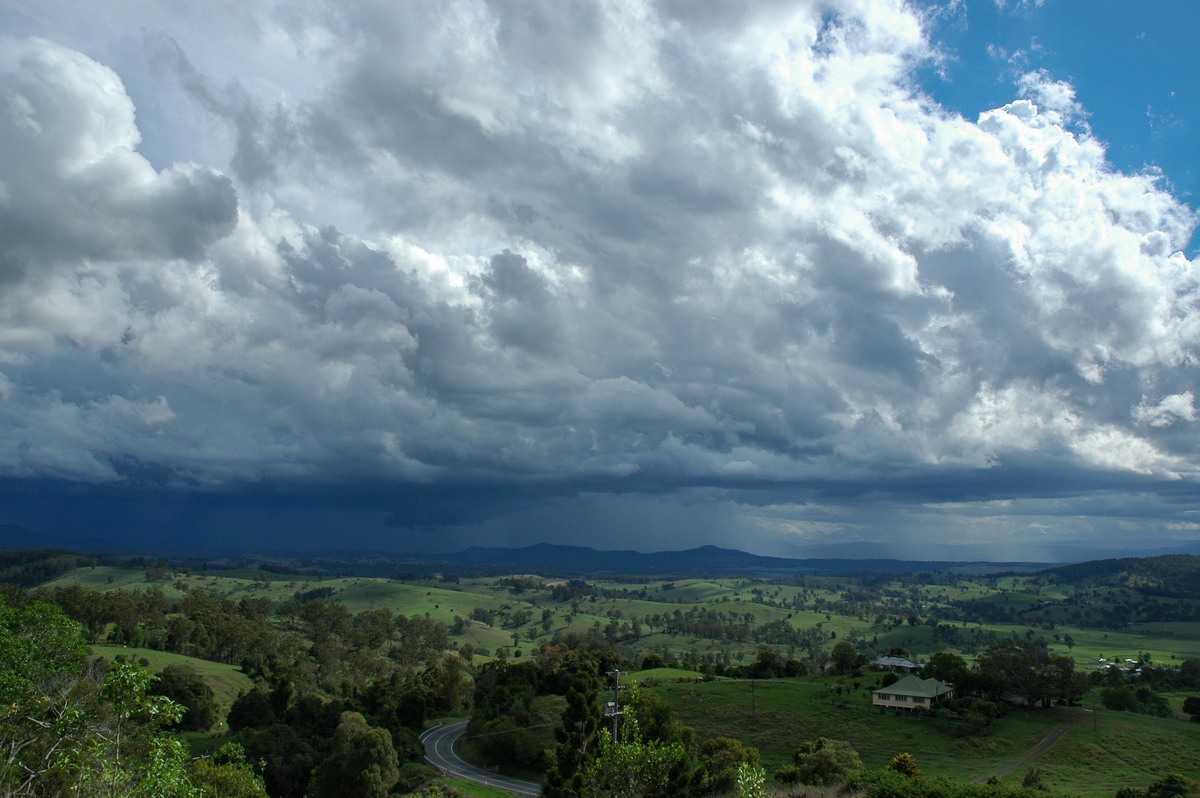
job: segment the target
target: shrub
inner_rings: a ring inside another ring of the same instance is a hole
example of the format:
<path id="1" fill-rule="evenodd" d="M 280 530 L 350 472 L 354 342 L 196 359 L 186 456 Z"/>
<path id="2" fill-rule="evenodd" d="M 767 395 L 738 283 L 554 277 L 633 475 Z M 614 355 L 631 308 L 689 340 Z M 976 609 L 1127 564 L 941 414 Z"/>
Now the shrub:
<path id="1" fill-rule="evenodd" d="M 862 761 L 857 751 L 846 741 L 819 738 L 807 743 L 795 752 L 794 757 L 799 782 L 810 785 L 829 786 L 842 782 L 849 774 L 863 769 Z"/>
<path id="2" fill-rule="evenodd" d="M 920 769 L 915 759 L 911 754 L 905 753 L 901 753 L 892 758 L 887 768 L 912 778 L 920 777 Z"/>

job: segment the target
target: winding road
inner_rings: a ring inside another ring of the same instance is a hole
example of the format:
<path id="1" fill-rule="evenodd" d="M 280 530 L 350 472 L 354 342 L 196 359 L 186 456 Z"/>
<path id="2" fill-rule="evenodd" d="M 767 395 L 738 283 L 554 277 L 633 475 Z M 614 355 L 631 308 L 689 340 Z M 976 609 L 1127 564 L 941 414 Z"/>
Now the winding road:
<path id="1" fill-rule="evenodd" d="M 496 774 L 475 766 L 460 758 L 454 750 L 455 743 L 466 732 L 467 720 L 450 724 L 436 726 L 423 732 L 420 737 L 425 749 L 425 757 L 431 766 L 446 774 L 463 778 L 512 792 L 520 796 L 540 796 L 540 788 L 538 784 Z"/>

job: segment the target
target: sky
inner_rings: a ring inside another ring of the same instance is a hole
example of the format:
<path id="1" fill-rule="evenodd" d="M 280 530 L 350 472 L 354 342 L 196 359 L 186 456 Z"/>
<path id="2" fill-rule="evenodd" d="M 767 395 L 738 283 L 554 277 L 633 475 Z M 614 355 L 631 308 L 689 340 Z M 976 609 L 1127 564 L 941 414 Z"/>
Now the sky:
<path id="1" fill-rule="evenodd" d="M 653 552 L 713 544 L 771 555 L 1047 560 L 1085 549 L 1111 553 L 1200 549 L 1200 451 L 1195 400 L 1200 318 L 1196 231 L 1200 6 L 1190 0 L 793 1 L 551 0 L 274 1 L 0 0 L 0 524 L 103 545 L 430 552 L 547 542 Z"/>

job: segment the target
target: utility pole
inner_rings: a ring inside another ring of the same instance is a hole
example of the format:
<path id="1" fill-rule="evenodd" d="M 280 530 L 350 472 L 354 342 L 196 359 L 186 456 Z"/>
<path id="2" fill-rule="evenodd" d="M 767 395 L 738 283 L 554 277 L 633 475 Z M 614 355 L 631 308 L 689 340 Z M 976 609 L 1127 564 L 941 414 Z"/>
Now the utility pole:
<path id="1" fill-rule="evenodd" d="M 606 673 L 606 675 L 612 678 L 613 700 L 606 703 L 605 716 L 612 718 L 612 739 L 615 744 L 618 739 L 619 718 L 624 714 L 619 701 L 619 695 L 621 688 L 619 682 L 619 678 L 628 672 L 618 670 L 614 670 Z"/>

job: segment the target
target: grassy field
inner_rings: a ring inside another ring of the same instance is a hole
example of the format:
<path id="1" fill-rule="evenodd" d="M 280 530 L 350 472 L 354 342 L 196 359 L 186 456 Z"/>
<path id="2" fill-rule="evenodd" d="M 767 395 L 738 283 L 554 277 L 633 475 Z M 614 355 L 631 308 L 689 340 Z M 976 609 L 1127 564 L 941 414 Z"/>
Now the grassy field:
<path id="1" fill-rule="evenodd" d="M 823 736 L 852 742 L 868 768 L 884 767 L 897 753 L 911 753 L 928 773 L 970 778 L 989 772 L 1031 746 L 1061 721 L 1056 712 L 1016 712 L 997 724 L 983 737 L 963 737 L 964 726 L 907 714 L 883 713 L 871 708 L 867 688 L 849 691 L 840 697 L 830 692 L 836 682 L 824 677 L 748 681 L 736 680 L 686 684 L 664 684 L 649 689 L 669 700 L 683 722 L 695 728 L 700 737 L 735 736 L 759 749 L 769 770 L 791 765 L 793 752 L 803 743 Z"/>
<path id="2" fill-rule="evenodd" d="M 425 616 L 449 625 L 479 608 L 496 614 L 495 625 L 469 621 L 456 639 L 480 649 L 528 650 L 564 629 L 584 634 L 607 625 L 614 616 L 624 620 L 702 608 L 751 619 L 755 625 L 783 619 L 796 630 L 817 627 L 837 639 L 853 639 L 860 646 L 884 653 L 895 646 L 919 658 L 948 647 L 931 624 L 898 622 L 913 605 L 935 615 L 947 601 L 983 597 L 1016 611 L 1064 612 L 1057 604 L 1067 592 L 1059 585 L 1041 585 L 1026 577 L 1006 577 L 989 581 L 964 581 L 956 585 L 913 586 L 898 582 L 876 585 L 870 591 L 878 605 L 847 614 L 835 611 L 854 582 L 826 577 L 806 577 L 789 584 L 742 579 L 689 579 L 635 583 L 591 581 L 609 595 L 592 595 L 573 602 L 555 602 L 548 591 L 562 580 L 529 578 L 537 587 L 513 593 L 500 578 L 467 578 L 456 583 L 440 583 L 434 578 L 409 584 L 383 578 L 279 576 L 251 570 L 175 573 L 163 582 L 148 582 L 145 569 L 98 566 L 75 570 L 45 585 L 50 588 L 76 583 L 93 590 L 160 589 L 170 601 L 190 590 L 203 589 L 234 599 L 249 596 L 281 603 L 303 591 L 326 587 L 352 612 L 385 607 L 402 614 Z M 1100 658 L 1123 660 L 1148 652 L 1155 663 L 1167 665 L 1200 656 L 1200 623 L 1172 622 L 1140 623 L 1109 631 L 1072 625 L 1060 618 L 1055 624 L 1036 614 L 1008 624 L 952 620 L 942 622 L 965 636 L 1030 637 L 1044 640 L 1054 651 L 1074 657 L 1081 670 L 1094 670 Z M 644 629 L 640 639 L 625 641 L 629 655 L 651 650 L 682 657 L 688 653 L 745 659 L 754 654 L 758 643 L 714 640 Z M 552 612 L 548 628 L 542 625 L 542 612 Z M 511 624 L 508 619 L 526 612 L 526 620 Z M 890 619 L 876 623 L 885 608 Z"/>
<path id="3" fill-rule="evenodd" d="M 669 633 L 649 620 L 697 610 L 720 613 L 745 628 L 781 620 L 796 630 L 821 629 L 825 649 L 845 639 L 872 659 L 897 646 L 919 661 L 942 649 L 971 655 L 997 638 L 1035 639 L 1075 659 L 1078 670 L 1091 672 L 1104 660 L 1120 662 L 1149 655 L 1153 664 L 1169 666 L 1200 655 L 1200 622 L 1146 621 L 1089 626 L 1080 611 L 1097 604 L 1128 606 L 1137 594 L 1119 587 L 1077 588 L 1030 576 L 976 577 L 921 584 L 904 579 L 807 577 L 779 582 L 739 578 L 614 581 L 592 579 L 566 601 L 551 592 L 566 581 L 526 575 L 519 578 L 480 577 L 443 581 L 434 576 L 405 583 L 384 578 L 284 576 L 248 569 L 234 571 L 176 572 L 151 583 L 144 569 L 97 566 L 73 571 L 46 585 L 51 588 L 76 583 L 93 590 L 160 589 L 169 601 L 201 588 L 229 598 L 268 598 L 277 606 L 303 592 L 325 587 L 352 612 L 381 608 L 457 626 L 452 643 L 527 656 L 562 630 L 608 636 L 629 659 L 654 651 L 678 666 L 637 673 L 625 678 L 665 697 L 700 737 L 735 736 L 760 749 L 769 769 L 787 766 L 800 743 L 822 736 L 851 741 L 869 767 L 883 767 L 896 753 L 910 752 L 928 774 L 978 778 L 1010 762 L 1062 722 L 1084 718 L 1036 762 L 1050 788 L 1083 794 L 1110 795 L 1122 786 L 1142 786 L 1172 770 L 1200 779 L 1200 725 L 1179 718 L 1184 693 L 1167 696 L 1178 718 L 1163 719 L 1109 712 L 1093 716 L 1079 710 L 1015 711 L 979 735 L 953 722 L 879 713 L 869 707 L 869 689 L 877 684 L 877 673 L 845 681 L 841 696 L 833 692 L 838 683 L 829 677 L 749 681 L 720 679 L 700 682 L 699 662 L 751 663 L 760 644 L 757 640 Z M 97 653 L 147 659 L 155 669 L 186 661 L 204 676 L 225 708 L 251 682 L 236 668 L 146 649 L 97 645 Z M 1009 622 L 985 622 L 953 604 L 973 600 L 986 602 Z M 807 657 L 807 651 L 778 644 L 773 650 L 781 656 Z M 492 615 L 491 624 L 469 619 L 472 613 Z M 629 633 L 634 618 L 642 624 L 640 637 Z M 1004 777 L 1019 784 L 1024 768 Z M 1168 610 L 1172 600 L 1157 599 Z"/>
<path id="4" fill-rule="evenodd" d="M 1040 757 L 1035 764 L 1043 770 L 1047 785 L 1057 789 L 1085 794 L 1112 794 L 1123 785 L 1144 788 L 1153 780 L 1174 772 L 1200 781 L 1200 724 L 1174 719 L 1159 719 L 1137 714 L 1101 710 L 1094 719 L 1090 716 L 1076 726 L 1059 742 Z M 1012 774 L 1019 779 L 1025 770 Z"/>
<path id="5" fill-rule="evenodd" d="M 222 712 L 226 712 L 233 701 L 242 692 L 250 690 L 253 684 L 250 678 L 243 674 L 238 666 L 222 664 L 178 654 L 143 648 L 99 644 L 90 647 L 95 655 L 111 660 L 120 655 L 136 661 L 146 660 L 153 671 L 160 671 L 169 665 L 185 664 L 191 666 L 214 691 L 215 698 Z"/>
<path id="6" fill-rule="evenodd" d="M 1122 786 L 1142 786 L 1172 771 L 1200 780 L 1200 724 L 1103 710 L 1096 715 L 1074 707 L 1039 711 L 1015 710 L 979 735 L 968 735 L 964 726 L 905 713 L 884 713 L 871 709 L 865 687 L 839 697 L 829 693 L 835 682 L 825 676 L 796 679 L 667 683 L 648 688 L 667 699 L 685 723 L 695 728 L 700 738 L 732 735 L 759 749 L 769 770 L 790 764 L 793 752 L 803 743 L 822 736 L 848 741 L 859 751 L 867 768 L 883 768 L 896 753 L 912 753 L 925 773 L 969 780 L 981 777 L 1016 759 L 1061 723 L 1074 723 L 1067 735 L 1033 763 L 1042 770 L 1048 788 L 1079 795 L 1111 795 Z M 1029 767 L 1022 767 L 1004 778 L 1007 783 L 1019 783 Z"/>

